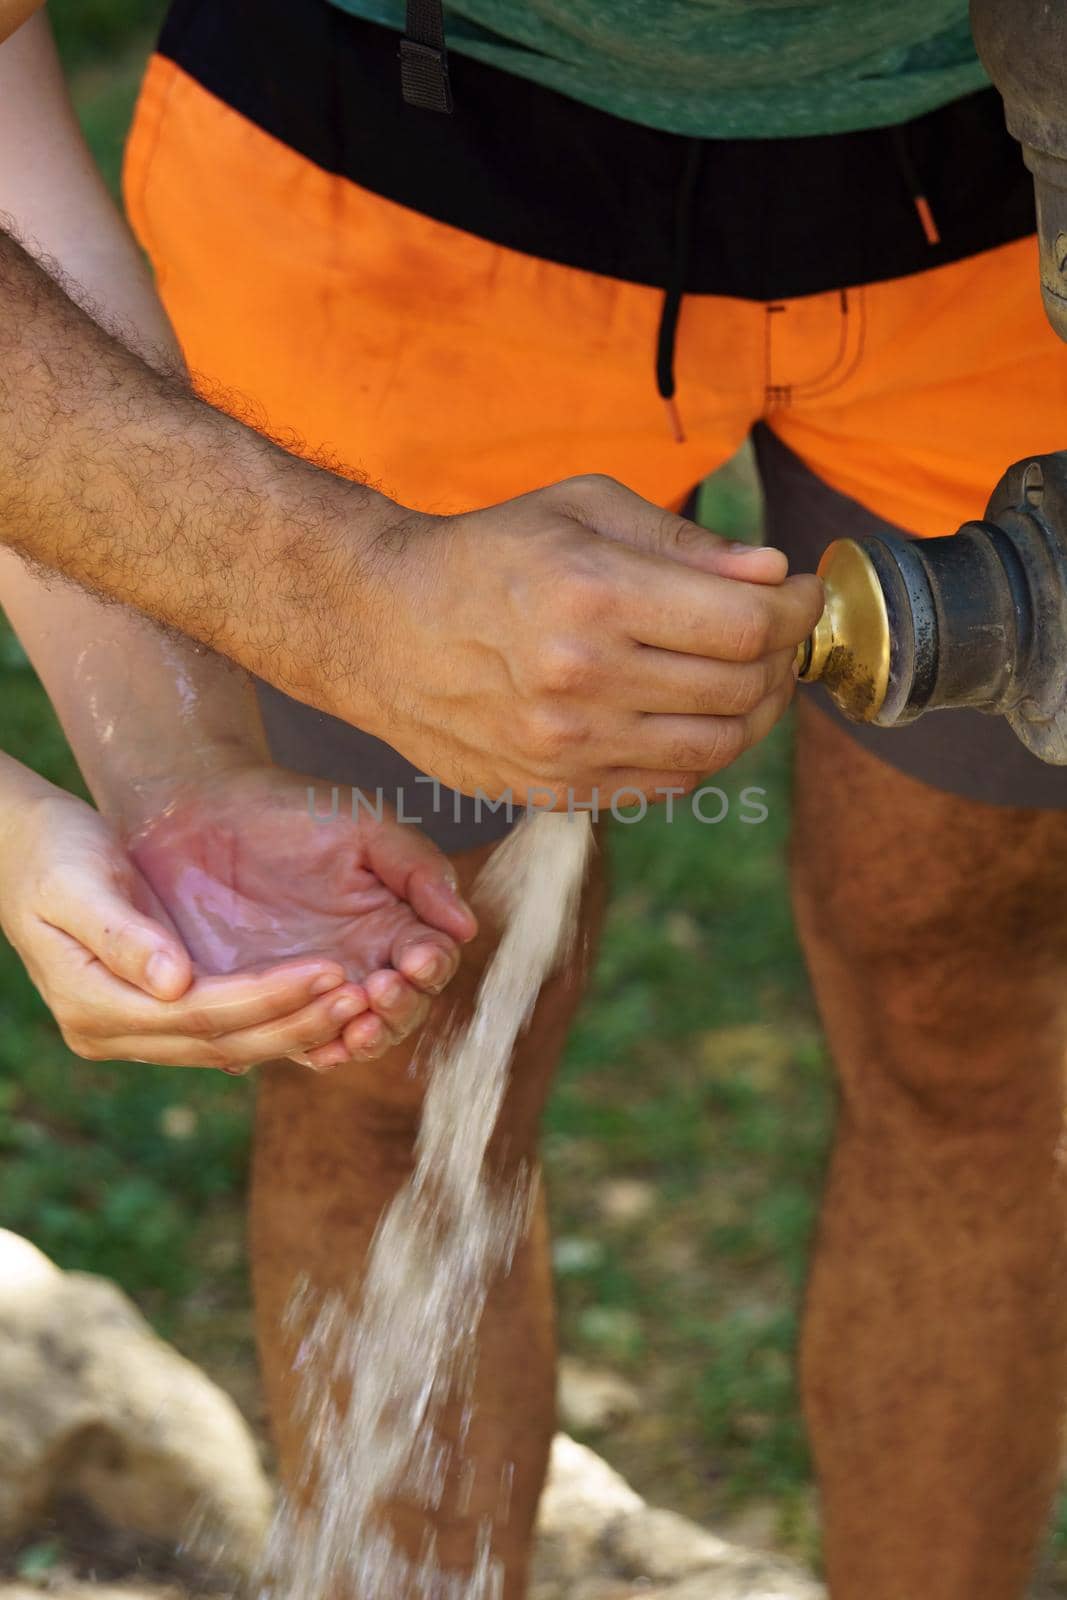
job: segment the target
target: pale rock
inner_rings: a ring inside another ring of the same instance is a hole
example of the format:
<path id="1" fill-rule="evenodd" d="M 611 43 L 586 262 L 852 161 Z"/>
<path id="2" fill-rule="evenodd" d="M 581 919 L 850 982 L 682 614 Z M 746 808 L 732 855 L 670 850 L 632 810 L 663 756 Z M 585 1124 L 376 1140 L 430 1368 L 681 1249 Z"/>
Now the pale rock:
<path id="1" fill-rule="evenodd" d="M 719 1538 L 673 1512 L 645 1507 L 610 1526 L 601 1544 L 613 1570 L 625 1576 L 669 1583 L 671 1600 L 817 1600 L 824 1592 L 797 1567 Z"/>
<path id="2" fill-rule="evenodd" d="M 615 1519 L 641 1509 L 645 1502 L 601 1457 L 563 1434 L 557 1434 L 552 1447 L 548 1478 L 539 1507 L 537 1543 L 534 1556 L 532 1592 L 540 1600 L 550 1600 L 569 1595 L 575 1583 L 598 1572 L 600 1541 L 605 1530 Z"/>
<path id="3" fill-rule="evenodd" d="M 646 1583 L 621 1582 L 617 1577 L 609 1578 L 598 1576 L 581 1582 L 567 1593 L 566 1600 L 662 1600 L 667 1600 L 672 1591 L 659 1587 L 652 1588 Z"/>
<path id="4" fill-rule="evenodd" d="M 254 1566 L 270 1514 L 271 1495 L 252 1437 L 232 1401 L 189 1362 L 157 1337 L 130 1301 L 108 1281 L 79 1273 L 63 1273 L 25 1241 L 0 1229 L 0 1537 L 12 1539 L 29 1530 L 58 1495 L 82 1497 L 107 1523 L 182 1547 L 203 1561 L 224 1558 L 225 1567 L 243 1575 Z"/>
<path id="5" fill-rule="evenodd" d="M 825 1600 L 825 1590 L 804 1574 L 784 1563 L 773 1563 L 763 1558 L 739 1552 L 737 1558 L 728 1567 L 711 1569 L 669 1587 L 665 1592 L 672 1600 Z"/>
<path id="6" fill-rule="evenodd" d="M 781 1513 L 779 1507 L 772 1501 L 759 1500 L 748 1503 L 725 1517 L 716 1519 L 715 1530 L 719 1537 L 731 1543 L 741 1544 L 753 1549 L 773 1551 L 776 1545 Z"/>
<path id="7" fill-rule="evenodd" d="M 186 1600 L 184 1592 L 169 1586 L 163 1589 L 139 1586 L 72 1582 L 56 1587 L 50 1584 L 45 1588 L 18 1582 L 7 1584 L 0 1582 L 0 1600 Z"/>
<path id="8" fill-rule="evenodd" d="M 609 1370 L 591 1367 L 566 1356 L 560 1361 L 558 1387 L 558 1405 L 561 1420 L 565 1427 L 581 1432 L 600 1432 L 626 1420 L 637 1413 L 641 1404 L 640 1396 L 632 1384 Z"/>
<path id="9" fill-rule="evenodd" d="M 540 1507 L 540 1523 L 548 1527 L 570 1526 L 578 1523 L 596 1527 L 597 1535 L 615 1517 L 641 1510 L 645 1503 L 624 1478 L 591 1450 L 562 1433 L 556 1435 L 552 1446 L 548 1478 Z"/>
<path id="10" fill-rule="evenodd" d="M 605 1532 L 604 1548 L 616 1570 L 628 1576 L 649 1578 L 655 1580 L 678 1580 L 699 1571 L 728 1562 L 733 1547 L 675 1512 L 646 1506 L 611 1525 Z"/>
<path id="11" fill-rule="evenodd" d="M 531 1600 L 686 1600 L 824 1600 L 824 1590 L 798 1568 L 721 1539 L 674 1513 L 651 1509 L 619 1475 L 591 1451 L 561 1434 L 554 1441 L 548 1484 L 541 1504 Z"/>

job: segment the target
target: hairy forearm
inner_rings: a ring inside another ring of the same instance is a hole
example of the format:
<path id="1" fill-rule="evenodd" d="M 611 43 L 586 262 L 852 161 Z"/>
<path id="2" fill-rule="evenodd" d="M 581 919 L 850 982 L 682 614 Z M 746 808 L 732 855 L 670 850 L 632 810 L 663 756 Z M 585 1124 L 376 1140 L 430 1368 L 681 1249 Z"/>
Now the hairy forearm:
<path id="1" fill-rule="evenodd" d="M 359 556 L 353 528 L 369 530 L 392 509 L 383 497 L 292 457 L 252 430 L 199 400 L 179 376 L 158 371 L 95 323 L 9 235 L 0 234 L 0 542 L 102 595 L 126 601 L 301 696 L 312 698 L 328 661 L 338 608 L 360 583 Z"/>

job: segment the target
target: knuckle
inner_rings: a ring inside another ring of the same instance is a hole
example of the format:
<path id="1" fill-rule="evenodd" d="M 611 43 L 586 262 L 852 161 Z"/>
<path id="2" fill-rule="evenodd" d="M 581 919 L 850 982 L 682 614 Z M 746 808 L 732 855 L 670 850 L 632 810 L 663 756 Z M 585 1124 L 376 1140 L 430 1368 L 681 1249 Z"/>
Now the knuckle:
<path id="1" fill-rule="evenodd" d="M 717 736 L 710 732 L 701 742 L 691 739 L 679 739 L 673 742 L 666 751 L 666 765 L 691 773 L 697 770 L 706 770 L 708 762 L 714 758 L 713 748 Z"/>
<path id="2" fill-rule="evenodd" d="M 550 768 L 562 760 L 577 741 L 577 730 L 571 719 L 557 710 L 547 706 L 541 706 L 527 713 L 525 725 L 525 746 L 530 756 L 543 768 Z"/>
<path id="3" fill-rule="evenodd" d="M 737 658 L 744 661 L 755 661 L 766 654 L 771 636 L 772 620 L 769 606 L 763 598 L 752 598 L 745 612 L 738 620 L 732 642 Z"/>
<path id="4" fill-rule="evenodd" d="M 613 478 L 605 474 L 587 473 L 568 478 L 554 485 L 552 491 L 554 509 L 559 516 L 587 527 L 598 513 L 603 512 L 606 500 L 616 496 L 622 486 Z"/>
<path id="5" fill-rule="evenodd" d="M 700 525 L 669 510 L 663 510 L 659 521 L 658 534 L 662 548 L 686 551 L 695 548 L 706 548 L 709 543 L 709 534 Z"/>
<path id="6" fill-rule="evenodd" d="M 105 1042 L 91 1037 L 71 1027 L 62 1025 L 60 1029 L 61 1035 L 66 1046 L 73 1054 L 84 1060 L 95 1061 L 107 1059 L 108 1053 Z"/>
<path id="7" fill-rule="evenodd" d="M 197 1064 L 210 1068 L 220 1069 L 226 1067 L 246 1064 L 240 1051 L 228 1047 L 217 1039 L 198 1044 L 196 1048 Z"/>
<path id="8" fill-rule="evenodd" d="M 559 485 L 560 489 L 570 496 L 585 500 L 598 497 L 619 487 L 617 480 L 607 474 L 597 473 L 583 473 L 570 478 Z"/>
<path id="9" fill-rule="evenodd" d="M 771 686 L 772 670 L 766 663 L 759 663 L 728 677 L 722 699 L 722 710 L 729 715 L 744 715 L 754 710 L 765 698 Z"/>
<path id="10" fill-rule="evenodd" d="M 748 723 L 745 717 L 737 716 L 721 720 L 711 735 L 705 754 L 704 771 L 716 770 L 728 765 L 743 753 L 749 744 Z"/>
<path id="11" fill-rule="evenodd" d="M 576 640 L 560 638 L 546 645 L 541 656 L 539 675 L 540 687 L 549 693 L 562 694 L 575 693 L 588 685 L 593 675 L 593 659 L 590 651 Z"/>
<path id="12" fill-rule="evenodd" d="M 193 1006 L 183 1013 L 179 1026 L 182 1033 L 197 1040 L 210 1039 L 216 1030 L 216 1024 L 208 1012 L 196 1006 Z"/>

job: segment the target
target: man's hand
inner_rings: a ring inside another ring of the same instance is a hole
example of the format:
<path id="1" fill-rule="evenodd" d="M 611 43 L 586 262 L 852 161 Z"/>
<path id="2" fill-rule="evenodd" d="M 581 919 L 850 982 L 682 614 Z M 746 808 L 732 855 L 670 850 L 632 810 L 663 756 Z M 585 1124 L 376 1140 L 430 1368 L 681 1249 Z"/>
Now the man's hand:
<path id="1" fill-rule="evenodd" d="M 632 787 L 651 796 L 658 787 L 692 788 L 705 774 L 728 764 L 769 731 L 792 698 L 796 646 L 813 628 L 822 607 L 821 584 L 811 576 L 787 578 L 785 558 L 775 550 L 729 545 L 690 522 L 651 505 L 611 479 L 577 478 L 467 516 L 435 518 L 399 513 L 363 560 L 360 586 L 350 588 L 338 615 L 354 617 L 354 634 L 374 643 L 361 657 L 359 693 L 375 704 L 365 724 L 429 772 L 461 790 L 511 791 L 517 800 L 547 788 L 565 805 L 568 787 L 576 800 Z"/>
<path id="2" fill-rule="evenodd" d="M 475 917 L 460 897 L 448 859 L 415 828 L 339 806 L 336 816 L 321 801 L 315 816 L 309 803 L 310 781 L 269 766 L 230 770 L 178 790 L 161 814 L 138 829 L 130 841 L 130 855 L 173 921 L 201 973 L 224 974 L 301 959 L 334 962 L 366 1001 L 328 1045 L 306 1051 L 307 1063 L 321 1070 L 351 1059 L 372 1060 L 422 1024 L 431 998 L 445 987 L 459 966 L 459 944 L 476 933 Z"/>

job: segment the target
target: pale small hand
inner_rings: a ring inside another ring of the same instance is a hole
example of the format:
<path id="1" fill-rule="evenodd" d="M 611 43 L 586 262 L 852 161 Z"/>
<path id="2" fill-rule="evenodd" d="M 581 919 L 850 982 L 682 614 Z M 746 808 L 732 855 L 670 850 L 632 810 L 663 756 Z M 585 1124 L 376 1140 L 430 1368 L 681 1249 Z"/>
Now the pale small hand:
<path id="1" fill-rule="evenodd" d="M 220 976 L 198 974 L 169 916 L 126 852 L 114 829 L 92 808 L 66 792 L 37 784 L 34 799 L 12 805 L 0 841 L 0 906 L 3 928 L 74 1052 L 88 1060 L 113 1059 L 215 1067 L 239 1073 L 254 1063 L 335 1039 L 345 1019 L 336 1010 L 343 1003 L 346 1016 L 364 1008 L 362 997 L 350 995 L 341 963 L 326 954 L 269 959 L 258 968 Z"/>
<path id="2" fill-rule="evenodd" d="M 314 1047 L 285 1052 L 321 1070 L 351 1059 L 372 1060 L 420 1024 L 428 1010 L 428 998 L 446 986 L 459 964 L 459 944 L 477 931 L 474 916 L 459 895 L 448 859 L 415 828 L 400 825 L 390 816 L 379 821 L 362 810 L 354 820 L 341 806 L 336 816 L 313 816 L 308 801 L 309 781 L 271 766 L 228 771 L 177 792 L 163 810 L 130 839 L 131 855 L 169 913 L 201 972 L 222 973 L 298 957 L 336 962 L 348 980 L 343 993 L 360 1002 L 359 1012 Z"/>

